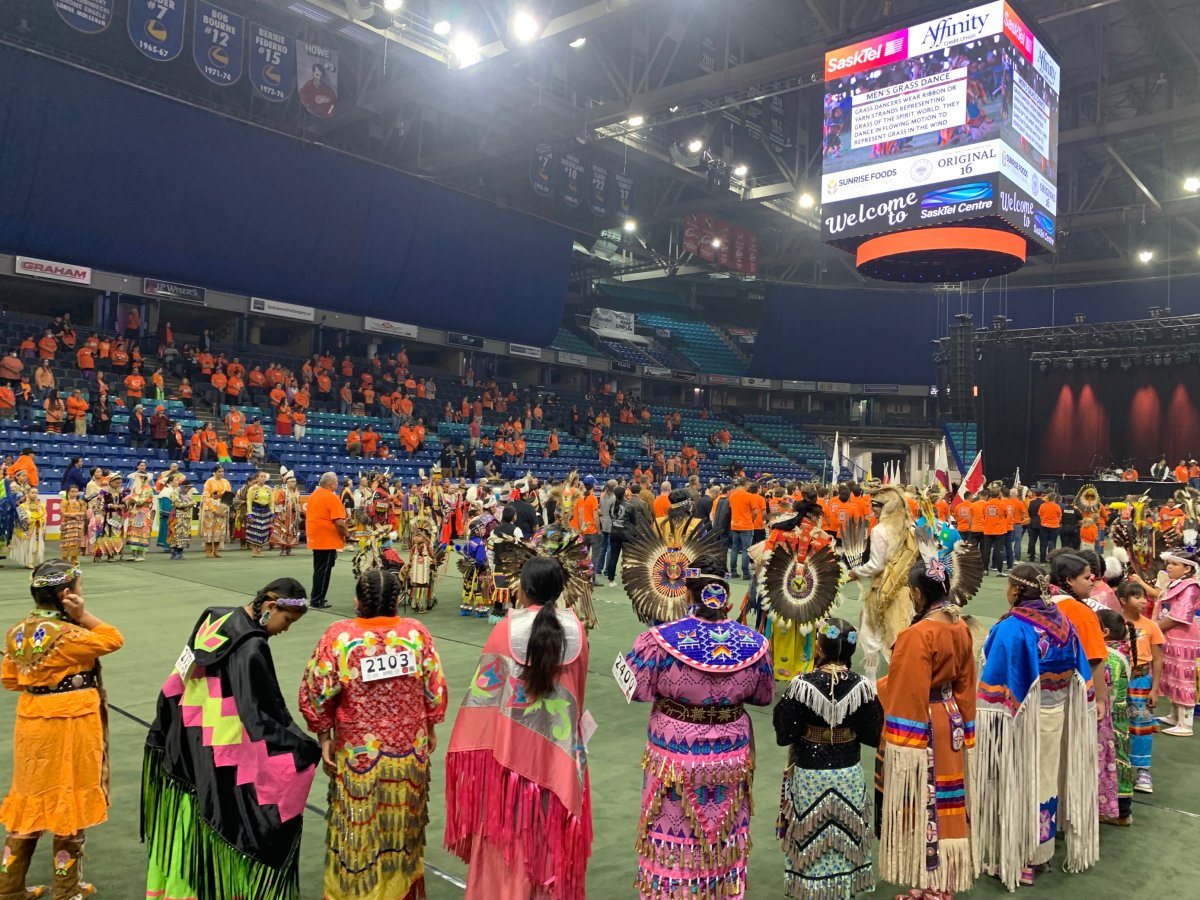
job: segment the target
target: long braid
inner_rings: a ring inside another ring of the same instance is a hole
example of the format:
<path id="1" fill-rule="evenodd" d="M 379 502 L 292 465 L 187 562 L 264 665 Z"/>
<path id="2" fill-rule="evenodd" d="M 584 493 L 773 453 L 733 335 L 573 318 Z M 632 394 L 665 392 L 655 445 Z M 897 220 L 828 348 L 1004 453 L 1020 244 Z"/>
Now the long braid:
<path id="1" fill-rule="evenodd" d="M 393 573 L 377 568 L 368 570 L 361 575 L 356 586 L 356 594 L 359 601 L 360 613 L 364 618 L 389 617 L 396 615 L 400 586 L 398 578 Z"/>

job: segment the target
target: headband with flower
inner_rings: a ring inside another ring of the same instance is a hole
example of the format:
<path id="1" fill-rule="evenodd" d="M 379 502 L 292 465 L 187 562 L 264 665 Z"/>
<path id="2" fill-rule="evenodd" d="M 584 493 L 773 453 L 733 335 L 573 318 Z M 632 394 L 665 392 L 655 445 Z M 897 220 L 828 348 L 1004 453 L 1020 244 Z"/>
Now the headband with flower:
<path id="1" fill-rule="evenodd" d="M 832 640 L 836 640 L 842 636 L 842 631 L 835 625 L 831 623 L 827 623 L 818 629 L 818 633 L 825 638 Z M 848 643 L 854 646 L 857 642 L 858 632 L 852 628 L 845 632 L 845 638 Z"/>
<path id="2" fill-rule="evenodd" d="M 70 584 L 82 575 L 80 568 L 73 567 L 64 571 L 32 576 L 31 583 L 32 588 L 55 587 Z"/>

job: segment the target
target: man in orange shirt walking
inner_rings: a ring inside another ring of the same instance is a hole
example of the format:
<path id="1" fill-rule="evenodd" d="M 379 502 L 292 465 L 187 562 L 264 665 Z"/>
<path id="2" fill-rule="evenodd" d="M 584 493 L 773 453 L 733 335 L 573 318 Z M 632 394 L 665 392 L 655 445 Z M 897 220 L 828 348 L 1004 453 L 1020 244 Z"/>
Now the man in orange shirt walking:
<path id="1" fill-rule="evenodd" d="M 339 551 L 344 547 L 349 535 L 345 522 L 345 509 L 337 494 L 338 476 L 333 472 L 326 472 L 321 477 L 317 487 L 310 496 L 305 509 L 306 542 L 313 555 L 313 579 L 310 594 L 310 607 L 325 608 L 329 606 L 326 596 L 332 571 Z"/>
<path id="2" fill-rule="evenodd" d="M 591 584 L 595 584 L 595 563 L 599 558 L 603 537 L 600 526 L 599 500 L 595 493 L 595 478 L 589 474 L 583 478 L 584 492 L 574 505 L 571 525 L 583 538 L 589 549 L 589 558 L 593 564 Z"/>
<path id="3" fill-rule="evenodd" d="M 983 506 L 983 556 L 986 567 L 994 568 L 997 575 L 1004 575 L 1004 549 L 1008 544 L 1008 536 L 1011 530 L 1011 522 L 1008 503 L 1001 495 L 1001 488 L 997 485 L 988 488 L 988 497 Z"/>
<path id="4" fill-rule="evenodd" d="M 730 565 L 731 577 L 736 577 L 739 560 L 741 564 L 742 576 L 747 581 L 751 576 L 750 560 L 748 551 L 753 542 L 754 533 L 757 528 L 762 527 L 755 495 L 750 492 L 750 487 L 757 491 L 757 486 L 749 486 L 745 479 L 739 479 L 728 499 L 730 515 L 731 549 Z"/>
<path id="5" fill-rule="evenodd" d="M 1058 498 L 1056 494 L 1052 492 L 1047 494 L 1045 499 L 1038 509 L 1038 513 L 1040 521 L 1040 562 L 1046 563 L 1048 553 L 1055 548 L 1058 539 L 1062 521 L 1062 507 L 1057 503 Z"/>

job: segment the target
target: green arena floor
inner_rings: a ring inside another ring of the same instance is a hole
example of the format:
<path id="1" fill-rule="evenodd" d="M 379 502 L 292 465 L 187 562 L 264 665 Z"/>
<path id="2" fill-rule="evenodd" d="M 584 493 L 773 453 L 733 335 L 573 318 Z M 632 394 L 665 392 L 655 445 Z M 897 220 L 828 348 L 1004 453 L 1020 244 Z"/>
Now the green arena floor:
<path id="1" fill-rule="evenodd" d="M 105 660 L 105 679 L 112 708 L 111 731 L 113 805 L 109 822 L 89 833 L 87 874 L 104 897 L 135 900 L 144 896 L 144 849 L 138 842 L 138 798 L 143 739 L 158 691 L 202 607 L 243 603 L 260 585 L 286 574 L 310 583 L 310 556 L 250 558 L 248 553 L 229 550 L 221 560 L 208 560 L 195 550 L 184 562 L 172 562 L 156 551 L 146 563 L 84 564 L 83 592 L 92 611 L 124 632 L 125 648 Z M 599 726 L 590 746 L 595 842 L 589 870 L 589 896 L 598 900 L 633 897 L 634 838 L 641 783 L 640 763 L 647 706 L 626 704 L 610 674 L 613 659 L 628 649 L 640 628 L 622 592 L 601 587 L 596 596 L 600 627 L 591 634 L 591 672 L 586 701 Z M 1089 873 L 1070 877 L 1059 870 L 1039 878 L 1035 891 L 1052 898 L 1127 898 L 1131 893 L 1165 897 L 1190 897 L 1200 836 L 1200 780 L 1190 775 L 1200 744 L 1194 739 L 1159 737 L 1155 739 L 1155 795 L 1136 795 L 1133 829 L 1101 828 L 1101 863 Z M 774 744 L 769 708 L 752 708 L 758 751 L 749 898 L 783 897 L 782 858 L 773 835 L 785 752 Z M 458 577 L 449 575 L 438 590 L 440 606 L 423 618 L 436 640 L 450 687 L 452 720 L 488 630 L 487 622 L 457 616 Z M 303 667 L 322 630 L 335 618 L 353 615 L 350 556 L 344 554 L 335 568 L 330 611 L 312 610 L 297 626 L 271 643 L 284 694 L 294 701 Z M 441 848 L 444 809 L 441 753 L 449 738 L 449 723 L 440 729 L 430 813 L 427 888 L 431 900 L 461 898 L 465 866 Z M 303 900 L 322 898 L 325 778 L 318 774 L 307 811 L 301 871 Z M 20 618 L 29 606 L 27 573 L 9 566 L 0 570 L 3 628 Z M 970 611 L 990 623 L 1004 610 L 1003 580 L 991 577 Z M 30 881 L 45 883 L 50 872 L 48 840 L 35 861 Z M 0 782 L 7 786 L 12 751 L 11 740 L 0 741 Z M 0 717 L 7 733 L 17 697 L 0 691 Z M 972 895 L 993 896 L 1005 893 L 997 881 L 981 878 Z M 840 607 L 840 615 L 857 618 L 856 588 Z M 894 897 L 894 891 L 880 885 L 875 896 Z"/>

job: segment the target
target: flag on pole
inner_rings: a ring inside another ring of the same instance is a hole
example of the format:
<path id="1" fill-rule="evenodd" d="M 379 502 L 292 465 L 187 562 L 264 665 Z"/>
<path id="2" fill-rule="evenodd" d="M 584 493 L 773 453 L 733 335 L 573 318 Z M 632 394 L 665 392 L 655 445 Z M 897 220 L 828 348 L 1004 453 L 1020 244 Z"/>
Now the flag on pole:
<path id="1" fill-rule="evenodd" d="M 846 463 L 851 472 L 851 476 L 852 480 L 856 480 L 855 469 L 850 453 L 850 442 L 848 438 L 843 444 L 842 458 Z"/>
<path id="2" fill-rule="evenodd" d="M 835 437 L 832 446 L 832 473 L 831 484 L 836 487 L 839 481 L 840 471 L 840 466 L 838 457 L 839 437 L 840 432 L 835 431 Z"/>
<path id="3" fill-rule="evenodd" d="M 958 492 L 960 497 L 965 497 L 969 493 L 976 493 L 982 488 L 985 482 L 982 466 L 982 452 L 979 451 L 964 477 Z"/>
<path id="4" fill-rule="evenodd" d="M 949 493 L 950 485 L 949 478 L 948 455 L 944 436 L 936 449 L 934 465 L 935 469 L 935 479 L 941 486 L 944 492 Z"/>

